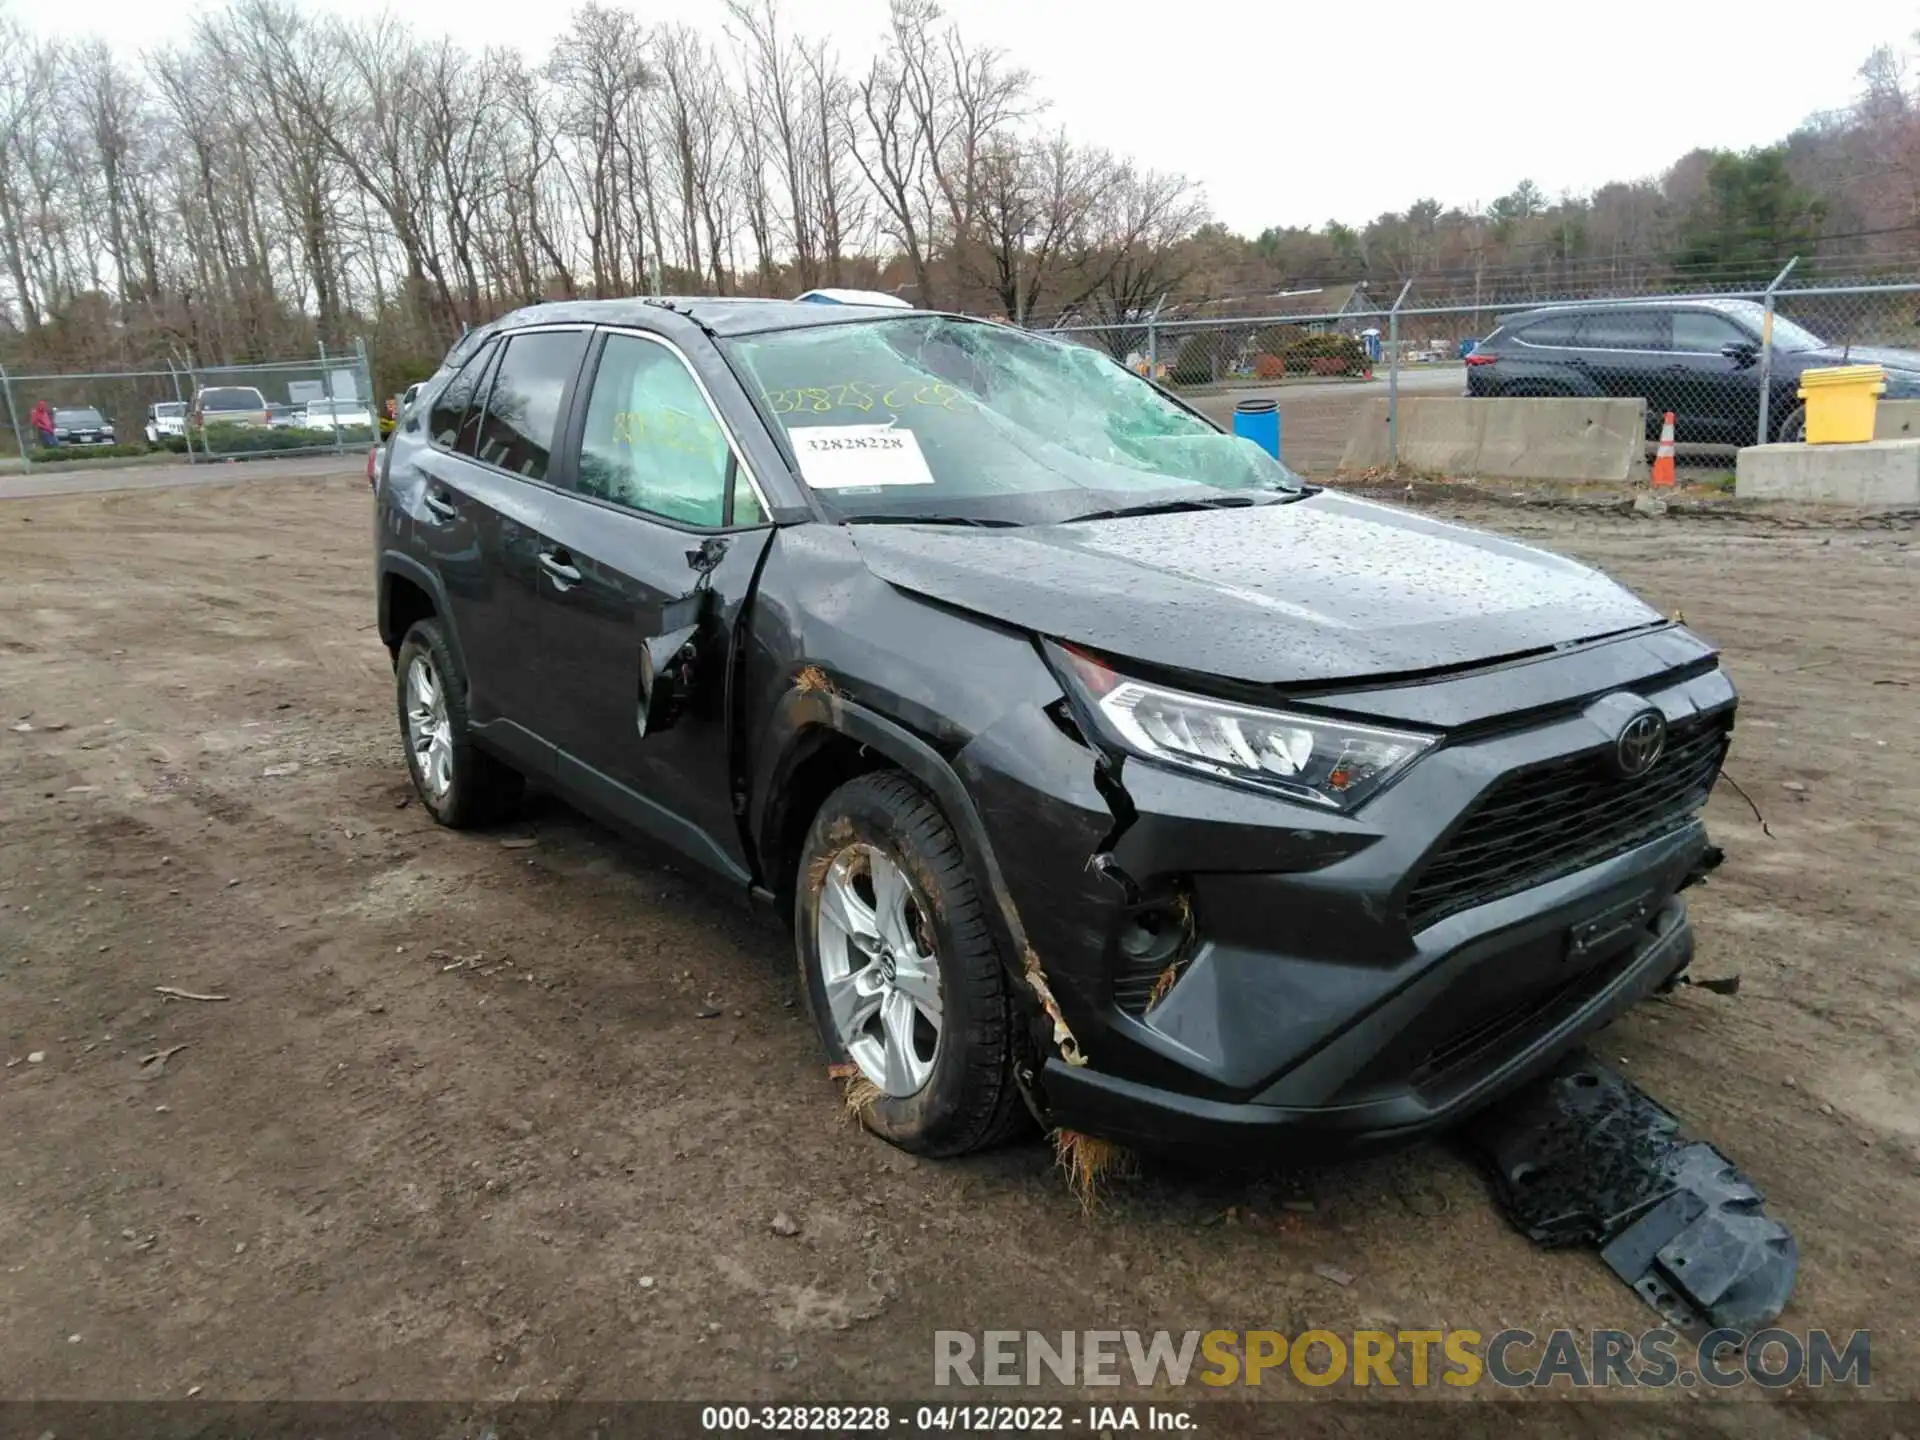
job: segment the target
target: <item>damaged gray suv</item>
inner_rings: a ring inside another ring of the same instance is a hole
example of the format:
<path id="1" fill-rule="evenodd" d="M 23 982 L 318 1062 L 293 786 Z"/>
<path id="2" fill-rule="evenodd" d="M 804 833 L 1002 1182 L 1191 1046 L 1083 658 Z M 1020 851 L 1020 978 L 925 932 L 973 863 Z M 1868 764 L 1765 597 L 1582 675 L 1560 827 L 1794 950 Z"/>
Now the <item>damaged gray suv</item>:
<path id="1" fill-rule="evenodd" d="M 523 310 L 465 336 L 395 430 L 377 482 L 378 627 L 395 660 L 399 724 L 419 797 L 442 824 L 467 827 L 500 815 L 528 781 L 680 852 L 790 921 L 804 992 L 834 1072 L 857 1084 L 867 1126 L 902 1148 L 950 1156 L 1035 1122 L 1141 1147 L 1251 1151 L 1392 1141 L 1447 1125 L 1536 1073 L 1642 996 L 1677 981 L 1693 953 L 1683 891 L 1718 862 L 1699 816 L 1729 744 L 1736 696 L 1711 647 L 1593 570 L 1529 547 L 1315 487 L 1100 354 L 965 317 L 852 306 L 699 299 L 555 304 Z"/>

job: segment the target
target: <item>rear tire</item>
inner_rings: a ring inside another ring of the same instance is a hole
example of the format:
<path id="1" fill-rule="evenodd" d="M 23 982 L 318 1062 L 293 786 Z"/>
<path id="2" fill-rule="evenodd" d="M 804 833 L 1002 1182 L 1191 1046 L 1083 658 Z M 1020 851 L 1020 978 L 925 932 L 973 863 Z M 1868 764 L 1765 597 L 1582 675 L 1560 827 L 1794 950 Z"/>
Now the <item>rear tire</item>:
<path id="1" fill-rule="evenodd" d="M 409 629 L 395 656 L 397 710 L 410 776 L 423 804 L 438 823 L 456 829 L 472 828 L 505 818 L 516 806 L 524 790 L 524 776 L 473 744 L 467 705 L 467 681 L 437 620 L 419 620 Z"/>
<path id="2" fill-rule="evenodd" d="M 1806 422 L 1805 405 L 1797 406 L 1781 420 L 1776 436 L 1778 443 L 1805 443 Z"/>
<path id="3" fill-rule="evenodd" d="M 803 995 L 831 1064 L 856 1066 L 854 1080 L 871 1098 L 858 1109 L 866 1128 L 904 1150 L 933 1157 L 954 1156 L 989 1147 L 1024 1129 L 1030 1119 L 1014 1076 L 1018 1028 L 1012 991 L 987 921 L 985 907 L 954 829 L 929 795 L 900 773 L 882 772 L 856 778 L 832 792 L 816 816 L 803 848 L 795 896 L 795 941 Z"/>

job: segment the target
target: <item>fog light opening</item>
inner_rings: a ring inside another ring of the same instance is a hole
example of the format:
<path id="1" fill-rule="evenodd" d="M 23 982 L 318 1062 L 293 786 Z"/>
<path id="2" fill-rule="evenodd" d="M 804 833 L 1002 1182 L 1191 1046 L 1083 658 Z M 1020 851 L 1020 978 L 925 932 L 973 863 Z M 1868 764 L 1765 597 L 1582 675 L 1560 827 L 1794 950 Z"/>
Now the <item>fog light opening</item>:
<path id="1" fill-rule="evenodd" d="M 1192 956 L 1195 938 L 1194 908 L 1186 889 L 1176 889 L 1132 908 L 1123 923 L 1118 939 L 1118 946 L 1136 972 L 1157 967 L 1158 972 L 1147 998 L 1143 1013 L 1161 1002 L 1174 989 Z"/>

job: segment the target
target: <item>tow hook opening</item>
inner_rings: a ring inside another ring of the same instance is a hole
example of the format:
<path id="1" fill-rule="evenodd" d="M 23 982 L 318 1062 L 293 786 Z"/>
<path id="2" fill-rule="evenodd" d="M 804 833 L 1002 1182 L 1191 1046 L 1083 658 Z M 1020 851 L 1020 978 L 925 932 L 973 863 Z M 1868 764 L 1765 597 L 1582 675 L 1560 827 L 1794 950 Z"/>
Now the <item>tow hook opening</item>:
<path id="1" fill-rule="evenodd" d="M 1678 890 L 1684 890 L 1705 881 L 1709 875 L 1724 862 L 1724 851 L 1720 846 L 1708 844 L 1697 861 L 1679 885 Z"/>

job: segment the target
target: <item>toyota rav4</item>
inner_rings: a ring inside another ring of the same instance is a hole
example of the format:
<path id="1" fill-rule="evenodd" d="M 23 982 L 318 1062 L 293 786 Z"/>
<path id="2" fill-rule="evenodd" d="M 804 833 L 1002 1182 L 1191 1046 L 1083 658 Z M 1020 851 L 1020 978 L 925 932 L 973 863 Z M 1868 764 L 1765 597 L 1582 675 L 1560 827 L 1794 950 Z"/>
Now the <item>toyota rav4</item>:
<path id="1" fill-rule="evenodd" d="M 398 721 L 414 786 L 437 821 L 462 828 L 500 816 L 529 781 L 681 853 L 790 922 L 802 989 L 834 1073 L 858 1085 L 868 1127 L 899 1146 L 941 1156 L 973 1150 L 1033 1122 L 1148 1148 L 1334 1147 L 1388 1141 L 1442 1127 L 1525 1080 L 1643 995 L 1676 981 L 1693 951 L 1682 891 L 1718 861 L 1699 816 L 1729 745 L 1736 695 L 1711 646 L 1593 570 L 1521 544 L 1314 486 L 1098 352 L 959 316 L 851 305 L 704 299 L 563 303 L 526 309 L 465 335 L 395 430 L 376 483 L 379 630 L 395 661 Z"/>

